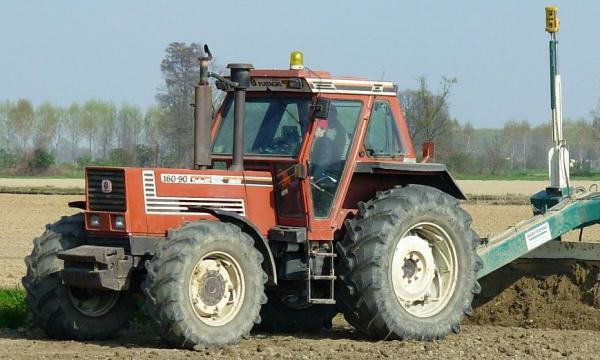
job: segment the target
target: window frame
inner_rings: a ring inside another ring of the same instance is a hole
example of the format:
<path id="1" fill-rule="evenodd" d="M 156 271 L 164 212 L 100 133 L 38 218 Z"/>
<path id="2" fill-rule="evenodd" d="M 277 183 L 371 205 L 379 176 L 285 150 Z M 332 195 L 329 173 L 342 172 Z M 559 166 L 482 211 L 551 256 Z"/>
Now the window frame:
<path id="1" fill-rule="evenodd" d="M 244 151 L 243 157 L 249 159 L 263 159 L 268 158 L 276 160 L 298 159 L 301 153 L 301 150 L 308 137 L 312 120 L 310 117 L 310 107 L 314 102 L 314 96 L 304 94 L 292 93 L 281 93 L 278 94 L 283 94 L 283 100 L 287 99 L 304 100 L 310 103 L 308 109 L 305 128 L 301 129 L 299 142 L 295 154 L 291 154 L 281 153 L 275 154 L 247 153 Z M 224 99 L 213 128 L 213 132 L 210 150 L 211 154 L 214 159 L 227 159 L 232 157 L 233 147 L 231 152 L 221 153 L 214 152 L 214 148 L 217 142 L 220 133 L 225 123 L 226 119 L 225 115 L 227 115 L 229 111 L 234 112 L 233 108 L 234 103 L 232 94 L 228 94 L 228 96 Z M 247 94 L 246 100 L 261 98 L 277 102 L 276 98 L 268 92 L 256 92 Z M 284 110 L 283 115 L 287 112 Z M 247 146 L 245 141 L 245 147 Z M 232 124 L 233 127 L 233 119 Z"/>
<path id="2" fill-rule="evenodd" d="M 407 156 L 407 148 L 402 136 L 400 129 L 398 125 L 398 119 L 395 117 L 389 100 L 379 98 L 381 99 L 375 99 L 369 115 L 369 119 L 367 125 L 364 138 L 362 142 L 362 147 L 367 157 L 372 159 L 381 158 L 395 159 L 399 158 L 403 158 Z M 396 136 L 397 142 L 401 152 L 394 154 L 384 154 L 372 153 L 367 149 L 366 142 L 369 136 L 369 132 L 373 123 L 373 114 L 376 109 L 376 103 L 383 103 L 387 106 L 392 122 Z"/>

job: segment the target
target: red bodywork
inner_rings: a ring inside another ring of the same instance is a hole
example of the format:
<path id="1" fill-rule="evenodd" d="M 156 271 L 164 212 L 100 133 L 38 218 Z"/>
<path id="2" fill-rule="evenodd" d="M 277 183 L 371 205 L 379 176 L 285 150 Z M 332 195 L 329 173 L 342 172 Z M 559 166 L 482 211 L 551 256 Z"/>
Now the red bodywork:
<path id="1" fill-rule="evenodd" d="M 152 169 L 140 168 L 88 168 L 88 171 L 123 171 L 126 203 L 125 212 L 92 211 L 88 200 L 86 204 L 86 229 L 90 235 L 124 236 L 130 235 L 143 236 L 165 236 L 168 230 L 177 227 L 185 221 L 214 218 L 194 208 L 211 205 L 246 216 L 265 237 L 274 225 L 306 226 L 309 240 L 332 240 L 336 231 L 342 228 L 344 220 L 356 212 L 358 201 L 366 201 L 374 195 L 375 191 L 387 189 L 394 185 L 394 180 L 383 177 L 366 177 L 354 172 L 358 163 L 372 162 L 409 163 L 415 161 L 415 154 L 406 124 L 396 96 L 390 95 L 334 93 L 314 93 L 304 94 L 313 98 L 321 97 L 340 100 L 357 100 L 362 102 L 362 109 L 335 200 L 329 218 L 314 218 L 310 187 L 307 179 L 298 180 L 302 201 L 303 215 L 298 217 L 286 217 L 279 215 L 275 193 L 290 185 L 293 179 L 282 171 L 298 164 L 306 168 L 316 126 L 312 122 L 304 138 L 298 158 L 246 156 L 244 162 L 245 171 L 171 169 L 159 168 Z M 380 99 L 388 101 L 404 147 L 404 155 L 384 159 L 370 158 L 362 145 L 374 101 Z M 326 80 L 332 77 L 328 73 L 299 70 L 252 70 L 252 79 L 269 78 L 296 78 L 303 79 L 317 76 Z M 213 124 L 212 137 L 214 142 L 221 120 L 221 111 L 218 111 Z M 124 216 L 125 228 L 121 230 L 114 227 L 116 216 Z M 232 156 L 214 156 L 213 160 L 230 164 Z M 92 215 L 100 216 L 100 226 L 92 227 L 89 221 Z M 249 91 L 248 96 L 254 95 Z"/>

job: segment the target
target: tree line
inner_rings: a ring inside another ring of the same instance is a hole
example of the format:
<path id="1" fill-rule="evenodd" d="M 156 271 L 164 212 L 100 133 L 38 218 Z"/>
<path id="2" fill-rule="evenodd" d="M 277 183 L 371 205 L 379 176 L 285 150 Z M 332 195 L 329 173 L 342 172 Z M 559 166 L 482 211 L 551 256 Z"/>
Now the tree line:
<path id="1" fill-rule="evenodd" d="M 165 83 L 157 90 L 156 104 L 144 109 L 132 104 L 121 104 L 95 99 L 62 107 L 45 101 L 36 107 L 27 99 L 0 102 L 0 172 L 18 175 L 60 172 L 63 168 L 80 169 L 87 165 L 187 167 L 191 164 L 193 151 L 193 125 L 192 116 L 193 90 L 198 78 L 198 58 L 201 54 L 201 44 L 176 43 L 169 43 L 160 67 Z M 413 142 L 418 151 L 423 141 L 433 141 L 436 145 L 436 161 L 445 162 L 454 173 L 466 175 L 500 174 L 510 171 L 547 168 L 547 152 L 551 144 L 551 125 L 549 121 L 533 127 L 526 119 L 507 121 L 502 129 L 477 129 L 469 122 L 462 122 L 452 117 L 449 98 L 457 79 L 442 78 L 437 90 L 430 89 L 427 79 L 419 77 L 415 88 L 402 91 L 398 94 Z M 600 168 L 600 105 L 587 119 L 565 119 L 565 133 L 575 171 L 584 174 Z M 213 98 L 215 106 L 222 100 L 222 93 L 214 88 Z M 210 70 L 223 73 L 222 66 L 216 65 Z"/>
<path id="2" fill-rule="evenodd" d="M 510 172 L 521 172 L 533 169 L 547 169 L 547 153 L 552 144 L 552 126 L 550 119 L 534 127 L 527 119 L 506 121 L 501 129 L 477 129 L 468 121 L 462 122 L 451 116 L 450 111 L 449 97 L 456 79 L 442 78 L 437 91 L 432 91 L 424 77 L 419 77 L 417 81 L 417 88 L 400 91 L 399 97 L 414 145 L 418 150 L 423 141 L 433 141 L 436 145 L 436 161 L 446 163 L 453 172 L 464 175 L 500 175 Z M 563 119 L 564 134 L 570 153 L 572 174 L 588 176 L 600 168 L 600 101 L 598 106 L 590 112 L 590 117 L 583 119 Z"/>

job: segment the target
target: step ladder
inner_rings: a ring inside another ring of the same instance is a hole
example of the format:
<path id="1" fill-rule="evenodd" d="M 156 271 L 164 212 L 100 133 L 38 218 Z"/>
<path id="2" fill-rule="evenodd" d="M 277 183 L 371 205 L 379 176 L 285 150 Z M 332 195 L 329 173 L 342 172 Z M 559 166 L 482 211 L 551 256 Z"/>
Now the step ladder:
<path id="1" fill-rule="evenodd" d="M 337 255 L 333 249 L 333 243 L 330 241 L 308 241 L 307 258 L 308 265 L 307 284 L 308 293 L 307 298 L 309 303 L 316 304 L 336 304 L 334 291 L 336 278 L 334 266 L 334 260 Z M 315 287 L 328 289 L 325 294 L 319 294 L 320 297 L 313 297 Z M 317 266 L 321 261 L 323 266 Z"/>

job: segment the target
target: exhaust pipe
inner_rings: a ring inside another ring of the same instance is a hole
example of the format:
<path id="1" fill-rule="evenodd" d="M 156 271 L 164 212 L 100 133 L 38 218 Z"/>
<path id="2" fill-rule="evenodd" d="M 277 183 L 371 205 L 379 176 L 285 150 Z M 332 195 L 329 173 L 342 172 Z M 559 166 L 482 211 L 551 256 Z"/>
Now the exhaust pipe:
<path id="1" fill-rule="evenodd" d="M 234 111 L 233 146 L 233 158 L 231 166 L 229 168 L 230 171 L 243 171 L 244 135 L 245 105 L 246 90 L 250 84 L 250 71 L 254 67 L 250 64 L 229 64 L 227 66 L 230 70 L 230 78 L 233 83 L 235 83 L 234 92 Z"/>
<path id="2" fill-rule="evenodd" d="M 212 113 L 212 91 L 208 81 L 209 74 L 208 66 L 212 56 L 206 44 L 204 48 L 205 55 L 199 58 L 200 66 L 200 78 L 198 83 L 195 87 L 194 100 L 194 169 L 205 169 L 212 164 L 211 153 L 211 139 Z"/>

